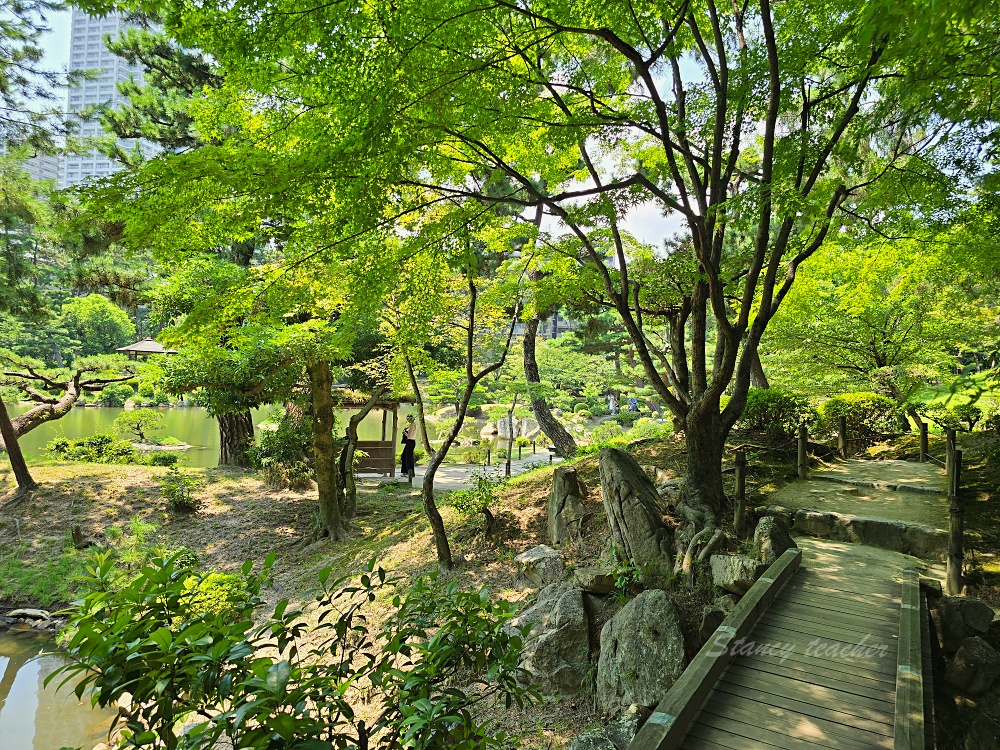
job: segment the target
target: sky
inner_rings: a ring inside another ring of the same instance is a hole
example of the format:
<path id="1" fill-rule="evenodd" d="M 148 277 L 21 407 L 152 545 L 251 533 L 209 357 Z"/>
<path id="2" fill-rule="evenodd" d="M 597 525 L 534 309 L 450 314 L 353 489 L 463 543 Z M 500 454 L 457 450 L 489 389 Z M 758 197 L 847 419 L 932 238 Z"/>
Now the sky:
<path id="1" fill-rule="evenodd" d="M 42 46 L 45 52 L 47 67 L 63 71 L 69 64 L 69 43 L 71 20 L 71 14 L 68 10 L 48 16 L 48 24 L 51 31 L 42 38 Z"/>

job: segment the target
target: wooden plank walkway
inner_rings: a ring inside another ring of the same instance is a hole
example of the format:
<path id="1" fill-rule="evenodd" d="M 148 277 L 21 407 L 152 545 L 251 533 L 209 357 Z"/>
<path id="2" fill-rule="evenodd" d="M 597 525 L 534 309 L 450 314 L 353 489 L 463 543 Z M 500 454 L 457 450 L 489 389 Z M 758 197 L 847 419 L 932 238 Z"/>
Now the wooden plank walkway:
<path id="1" fill-rule="evenodd" d="M 925 644 L 927 628 L 915 573 L 902 584 L 889 580 L 833 574 L 802 568 L 791 558 L 785 560 L 783 582 L 776 579 L 780 561 L 754 586 L 771 587 L 766 605 L 755 609 L 752 622 L 724 623 L 716 635 L 717 647 L 707 643 L 689 667 L 702 676 L 700 681 L 682 676 L 632 744 L 630 750 L 798 750 L 807 748 L 917 750 L 933 747 L 933 725 L 923 720 L 927 685 L 921 680 L 928 653 Z"/>

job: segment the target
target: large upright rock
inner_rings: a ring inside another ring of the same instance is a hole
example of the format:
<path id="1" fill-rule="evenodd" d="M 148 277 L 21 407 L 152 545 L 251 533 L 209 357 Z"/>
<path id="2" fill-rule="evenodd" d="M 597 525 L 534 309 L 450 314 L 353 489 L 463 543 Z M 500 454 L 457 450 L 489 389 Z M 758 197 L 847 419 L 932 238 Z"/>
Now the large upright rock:
<path id="1" fill-rule="evenodd" d="M 633 704 L 643 707 L 653 707 L 660 701 L 683 672 L 684 666 L 684 643 L 678 610 L 669 596 L 662 590 L 653 589 L 642 592 L 609 621 L 602 630 L 597 680 L 597 696 L 600 709 L 607 714 L 613 714 Z"/>
<path id="2" fill-rule="evenodd" d="M 654 573 L 673 558 L 673 547 L 670 529 L 663 523 L 663 504 L 652 482 L 636 461 L 622 449 L 605 448 L 598 454 L 604 507 L 611 529 L 612 540 L 618 556 L 623 561 L 633 561 L 641 568 Z"/>
<path id="3" fill-rule="evenodd" d="M 1000 654 L 982 638 L 976 636 L 965 639 L 946 668 L 945 679 L 949 684 L 970 696 L 977 696 L 987 691 L 1000 675 Z"/>
<path id="4" fill-rule="evenodd" d="M 581 498 L 582 493 L 580 489 L 577 471 L 574 467 L 561 465 L 554 470 L 552 489 L 550 493 L 548 505 L 548 530 L 551 543 L 560 545 L 581 534 L 581 525 L 586 514 Z"/>
<path id="5" fill-rule="evenodd" d="M 722 554 L 710 556 L 710 565 L 714 584 L 724 590 L 741 596 L 749 591 L 755 581 L 763 575 L 769 566 L 754 558 L 743 555 L 731 555 Z"/>
<path id="6" fill-rule="evenodd" d="M 519 665 L 531 675 L 533 684 L 542 692 L 570 695 L 578 692 L 589 669 L 589 626 L 583 599 L 583 591 L 563 582 L 550 585 L 541 591 L 536 603 L 511 621 L 515 627 L 530 626 Z"/>
<path id="7" fill-rule="evenodd" d="M 771 565 L 786 551 L 797 547 L 796 543 L 791 538 L 783 522 L 773 516 L 764 516 L 759 522 L 754 533 L 754 549 L 764 564 Z"/>

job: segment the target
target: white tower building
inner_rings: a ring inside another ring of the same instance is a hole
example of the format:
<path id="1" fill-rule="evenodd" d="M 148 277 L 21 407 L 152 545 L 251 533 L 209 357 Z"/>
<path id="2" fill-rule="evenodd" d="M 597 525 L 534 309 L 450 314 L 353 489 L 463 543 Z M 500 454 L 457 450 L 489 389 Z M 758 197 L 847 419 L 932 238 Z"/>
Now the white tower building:
<path id="1" fill-rule="evenodd" d="M 140 79 L 142 71 L 138 64 L 132 65 L 108 51 L 103 40 L 105 34 L 114 37 L 130 26 L 118 13 L 102 17 L 93 17 L 73 7 L 70 41 L 70 60 L 69 67 L 71 71 L 88 70 L 100 71 L 94 80 L 86 80 L 70 90 L 68 96 L 68 109 L 70 113 L 80 111 L 87 107 L 104 103 L 119 104 L 124 101 L 117 89 L 117 83 L 128 79 L 131 74 Z M 58 184 L 62 188 L 77 184 L 89 177 L 104 177 L 122 169 L 121 165 L 98 152 L 63 157 Z M 96 120 L 80 124 L 79 136 L 90 137 L 103 135 L 100 123 Z M 134 147 L 134 142 L 125 141 L 122 146 L 129 148 Z"/>

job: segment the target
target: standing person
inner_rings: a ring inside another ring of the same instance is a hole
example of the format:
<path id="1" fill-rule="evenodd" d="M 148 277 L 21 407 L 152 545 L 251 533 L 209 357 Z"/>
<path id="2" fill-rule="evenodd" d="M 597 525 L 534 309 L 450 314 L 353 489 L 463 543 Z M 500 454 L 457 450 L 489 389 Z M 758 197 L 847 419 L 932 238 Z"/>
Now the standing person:
<path id="1" fill-rule="evenodd" d="M 628 411 L 638 413 L 639 410 L 637 397 L 633 396 L 628 399 Z"/>
<path id="2" fill-rule="evenodd" d="M 415 474 L 415 465 L 414 454 L 416 443 L 416 435 L 417 429 L 413 415 L 410 414 L 406 416 L 407 424 L 402 433 L 402 441 L 403 449 L 401 459 L 401 468 L 402 474 L 412 481 Z"/>
<path id="3" fill-rule="evenodd" d="M 618 406 L 616 398 L 614 394 L 610 394 L 608 398 L 608 403 L 609 413 L 613 416 L 617 414 L 618 410 Z"/>

